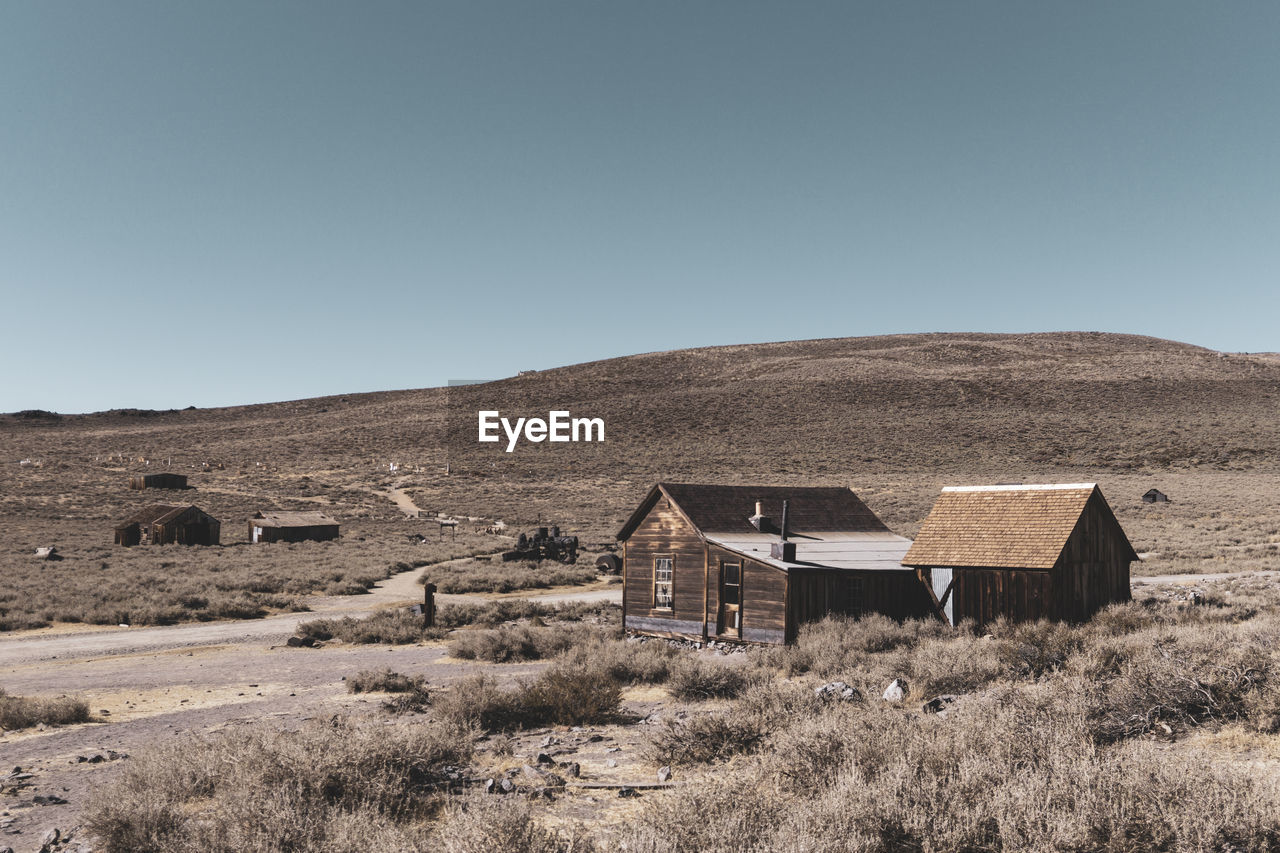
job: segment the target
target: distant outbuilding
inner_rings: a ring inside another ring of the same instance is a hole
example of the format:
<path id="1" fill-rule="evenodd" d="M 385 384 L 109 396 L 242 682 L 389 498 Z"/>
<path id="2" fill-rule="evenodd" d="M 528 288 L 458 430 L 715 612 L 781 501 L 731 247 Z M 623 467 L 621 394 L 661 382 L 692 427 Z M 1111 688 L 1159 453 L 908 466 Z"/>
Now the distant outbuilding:
<path id="1" fill-rule="evenodd" d="M 184 489 L 188 488 L 186 475 L 171 473 L 155 473 L 132 477 L 129 484 L 131 489 L 137 490 L 154 489 Z"/>
<path id="2" fill-rule="evenodd" d="M 339 522 L 320 512 L 285 512 L 257 512 L 249 520 L 249 532 L 251 543 L 274 542 L 326 541 L 339 538 L 340 532 Z"/>
<path id="3" fill-rule="evenodd" d="M 1096 483 L 1076 484 L 945 487 L 901 564 L 915 568 L 934 602 L 937 614 L 953 626 L 968 618 L 981 626 L 1001 616 L 1016 622 L 1045 618 L 1081 622 L 1109 603 L 1130 600 L 1129 565 L 1138 557 Z"/>
<path id="4" fill-rule="evenodd" d="M 124 546 L 159 544 L 218 545 L 220 540 L 220 522 L 195 506 L 157 505 L 148 506 L 115 527 L 115 543 Z"/>
<path id="5" fill-rule="evenodd" d="M 1152 488 L 1142 496 L 1142 501 L 1147 504 L 1158 503 L 1165 503 L 1169 502 L 1169 497 L 1158 489 Z"/>

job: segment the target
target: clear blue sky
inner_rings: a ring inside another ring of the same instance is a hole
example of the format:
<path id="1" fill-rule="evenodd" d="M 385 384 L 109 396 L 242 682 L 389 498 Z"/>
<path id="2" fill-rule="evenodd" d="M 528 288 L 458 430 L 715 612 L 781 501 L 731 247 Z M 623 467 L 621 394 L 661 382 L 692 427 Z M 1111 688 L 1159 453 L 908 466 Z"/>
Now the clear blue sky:
<path id="1" fill-rule="evenodd" d="M 443 384 L 452 377 L 489 377 L 636 352 L 725 343 L 921 331 L 1129 330 L 1234 351 L 1280 350 L 1280 4 L 1269 2 L 679 2 L 170 2 L 5 1 L 0 20 L 0 410 L 207 406 Z"/>

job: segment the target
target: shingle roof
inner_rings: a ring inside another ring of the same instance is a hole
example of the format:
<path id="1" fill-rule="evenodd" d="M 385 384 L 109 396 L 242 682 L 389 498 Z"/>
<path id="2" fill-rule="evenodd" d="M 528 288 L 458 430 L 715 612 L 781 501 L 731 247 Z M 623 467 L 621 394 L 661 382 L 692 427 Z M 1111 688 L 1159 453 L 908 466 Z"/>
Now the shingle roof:
<path id="1" fill-rule="evenodd" d="M 1050 569 L 1055 565 L 1090 498 L 1097 490 L 1096 483 L 1074 484 L 961 487 L 944 488 L 903 561 L 906 566 L 971 567 Z"/>
<path id="2" fill-rule="evenodd" d="M 312 511 L 272 511 L 270 512 L 256 512 L 252 519 L 257 526 L 264 527 L 277 527 L 281 528 L 292 527 L 332 526 L 339 525 L 336 520 L 320 512 Z"/>
<path id="3" fill-rule="evenodd" d="M 147 506 L 118 524 L 118 529 L 135 524 L 153 524 L 170 520 L 177 515 L 192 507 L 186 506 L 177 506 L 156 504 Z"/>
<path id="4" fill-rule="evenodd" d="M 765 486 L 657 483 L 616 537 L 621 540 L 628 538 L 652 507 L 660 495 L 666 495 L 700 532 L 755 534 L 759 532 L 748 520 L 754 513 L 756 500 L 762 501 L 764 514 L 776 525 L 781 523 L 782 501 L 788 500 L 788 526 L 791 533 L 840 532 L 888 532 L 888 528 L 850 489 L 841 487 Z"/>

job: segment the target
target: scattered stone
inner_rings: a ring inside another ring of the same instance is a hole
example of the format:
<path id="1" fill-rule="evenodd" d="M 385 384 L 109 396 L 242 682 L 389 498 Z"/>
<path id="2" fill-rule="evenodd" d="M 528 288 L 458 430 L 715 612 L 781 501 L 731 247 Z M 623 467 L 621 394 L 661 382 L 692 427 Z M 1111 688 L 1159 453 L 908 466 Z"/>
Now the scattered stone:
<path id="1" fill-rule="evenodd" d="M 515 788 L 514 782 L 509 778 L 503 778 L 498 782 L 497 786 L 499 793 L 506 794 L 511 793 Z"/>
<path id="2" fill-rule="evenodd" d="M 55 795 L 37 795 L 32 798 L 35 805 L 58 805 L 67 804 L 68 801 Z"/>
<path id="3" fill-rule="evenodd" d="M 61 834 L 59 828 L 52 828 L 44 833 L 41 839 L 41 850 L 42 852 L 51 850 L 61 840 Z"/>
<path id="4" fill-rule="evenodd" d="M 640 793 L 634 788 L 628 787 L 624 787 L 618 790 L 618 796 L 621 798 L 635 798 L 640 796 Z"/>
<path id="5" fill-rule="evenodd" d="M 905 680 L 899 678 L 895 678 L 886 689 L 882 697 L 884 701 L 894 704 L 901 703 L 909 692 L 909 688 Z"/>
<path id="6" fill-rule="evenodd" d="M 833 681 L 815 689 L 815 698 L 824 701 L 860 701 L 862 697 L 861 693 L 855 688 L 842 681 Z"/>
<path id="7" fill-rule="evenodd" d="M 290 647 L 315 647 L 317 641 L 311 636 L 301 637 L 293 636 L 288 638 L 286 644 Z"/>
<path id="8" fill-rule="evenodd" d="M 606 749 L 606 753 L 615 753 L 621 751 L 621 747 L 615 747 L 610 747 Z"/>
<path id="9" fill-rule="evenodd" d="M 557 763 L 551 756 L 546 753 L 541 752 L 536 755 L 535 763 L 539 765 L 554 765 Z"/>
<path id="10" fill-rule="evenodd" d="M 671 778 L 672 772 L 670 766 L 664 766 L 658 770 L 657 775 L 658 782 L 663 783 L 667 782 Z"/>
<path id="11" fill-rule="evenodd" d="M 487 794 L 491 794 L 499 792 L 500 790 L 497 786 L 497 781 L 493 778 L 485 779 L 484 786 L 484 792 Z"/>
<path id="12" fill-rule="evenodd" d="M 603 736 L 599 734 L 593 734 L 587 738 L 587 742 L 594 743 L 600 742 L 604 740 Z"/>
<path id="13" fill-rule="evenodd" d="M 577 762 L 569 762 L 560 765 L 570 777 L 575 778 L 580 777 L 581 771 L 580 764 Z"/>
<path id="14" fill-rule="evenodd" d="M 605 762 L 607 767 L 613 768 L 617 767 L 617 761 L 613 759 L 609 759 Z"/>
<path id="15" fill-rule="evenodd" d="M 548 735 L 543 738 L 541 742 L 541 746 L 545 748 L 550 746 L 556 742 L 552 735 Z"/>
<path id="16" fill-rule="evenodd" d="M 929 714 L 936 714 L 944 712 L 948 705 L 956 701 L 959 697 L 953 694 L 942 694 L 931 699 L 924 703 L 922 707 L 923 712 Z"/>

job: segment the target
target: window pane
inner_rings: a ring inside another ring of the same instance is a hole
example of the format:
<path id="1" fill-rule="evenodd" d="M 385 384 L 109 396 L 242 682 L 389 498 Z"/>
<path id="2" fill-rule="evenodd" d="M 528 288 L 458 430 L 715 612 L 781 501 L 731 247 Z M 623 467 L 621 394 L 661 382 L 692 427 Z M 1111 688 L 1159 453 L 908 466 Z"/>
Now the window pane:
<path id="1" fill-rule="evenodd" d="M 724 576 L 726 584 L 740 584 L 740 565 L 736 564 L 724 564 Z"/>
<path id="2" fill-rule="evenodd" d="M 726 584 L 723 593 L 724 603 L 730 605 L 738 605 L 740 602 L 740 587 L 736 585 L 730 585 Z"/>

